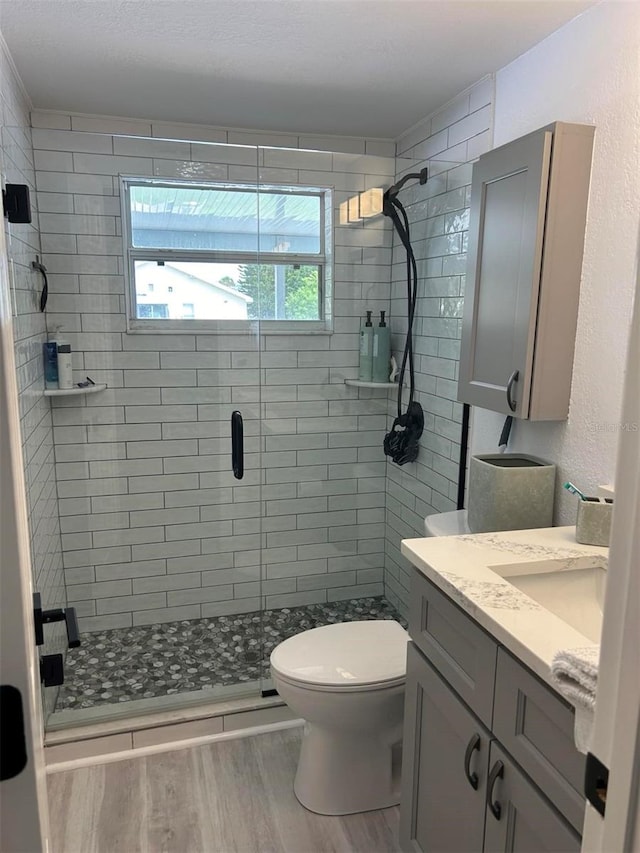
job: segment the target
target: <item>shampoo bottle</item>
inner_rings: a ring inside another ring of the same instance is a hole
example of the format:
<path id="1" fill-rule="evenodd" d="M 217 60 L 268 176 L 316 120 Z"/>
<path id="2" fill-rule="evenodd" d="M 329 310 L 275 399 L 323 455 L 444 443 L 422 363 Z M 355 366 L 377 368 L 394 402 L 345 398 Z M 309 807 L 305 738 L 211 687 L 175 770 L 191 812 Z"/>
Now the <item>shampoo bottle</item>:
<path id="1" fill-rule="evenodd" d="M 59 389 L 69 389 L 73 388 L 72 362 L 71 347 L 69 341 L 58 340 L 57 345 L 58 385 Z"/>
<path id="2" fill-rule="evenodd" d="M 376 382 L 386 383 L 389 382 L 390 370 L 390 332 L 385 320 L 385 311 L 381 311 L 379 325 L 374 329 L 373 338 L 373 357 L 372 380 Z"/>
<path id="3" fill-rule="evenodd" d="M 55 390 L 59 388 L 58 379 L 57 350 L 57 345 L 55 341 L 46 341 L 43 345 L 44 376 L 45 380 L 45 388 L 49 390 Z"/>
<path id="4" fill-rule="evenodd" d="M 365 324 L 360 331 L 360 345 L 359 368 L 358 378 L 362 381 L 372 381 L 373 357 L 373 327 L 371 319 L 372 312 L 368 310 Z"/>

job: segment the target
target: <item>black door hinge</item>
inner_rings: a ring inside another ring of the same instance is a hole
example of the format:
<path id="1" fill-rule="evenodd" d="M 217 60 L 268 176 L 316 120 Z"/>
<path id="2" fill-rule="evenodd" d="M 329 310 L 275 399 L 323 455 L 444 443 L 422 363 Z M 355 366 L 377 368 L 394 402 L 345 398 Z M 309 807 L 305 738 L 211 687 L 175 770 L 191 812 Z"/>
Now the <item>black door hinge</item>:
<path id="1" fill-rule="evenodd" d="M 591 753 L 587 753 L 584 788 L 586 797 L 593 807 L 598 811 L 600 815 L 604 816 L 606 807 L 606 801 L 609 773 L 609 769 L 595 756 Z"/>
<path id="2" fill-rule="evenodd" d="M 40 675 L 42 684 L 46 687 L 55 686 L 61 686 L 64 682 L 64 662 L 62 654 L 50 654 L 48 655 L 43 655 L 40 660 Z"/>
<path id="3" fill-rule="evenodd" d="M 42 606 L 40 593 L 33 593 L 34 617 L 35 641 L 38 646 L 44 644 L 44 625 L 56 622 L 64 621 L 66 626 L 67 638 L 69 648 L 75 648 L 81 646 L 76 612 L 74 607 L 70 607 L 47 610 L 43 610 Z"/>

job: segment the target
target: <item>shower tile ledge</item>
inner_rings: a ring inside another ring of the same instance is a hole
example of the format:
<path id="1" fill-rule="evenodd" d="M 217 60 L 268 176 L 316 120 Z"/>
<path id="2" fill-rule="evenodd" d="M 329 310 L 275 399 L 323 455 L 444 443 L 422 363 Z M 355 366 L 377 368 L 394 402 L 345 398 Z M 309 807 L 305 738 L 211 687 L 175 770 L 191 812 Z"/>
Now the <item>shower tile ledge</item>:
<path id="1" fill-rule="evenodd" d="M 548 561 L 562 561 L 554 571 L 607 566 L 608 548 L 578 544 L 575 540 L 575 526 L 402 540 L 401 553 L 426 577 L 448 596 L 501 644 L 555 690 L 557 689 L 550 677 L 550 666 L 555 653 L 561 649 L 593 645 L 592 641 L 493 571 L 491 567 L 538 564 Z"/>
<path id="2" fill-rule="evenodd" d="M 64 716 L 63 727 L 46 730 L 45 735 L 45 746 L 49 747 L 64 743 L 97 738 L 124 732 L 134 732 L 147 729 L 186 723 L 217 717 L 222 717 L 286 706 L 278 695 L 266 697 L 247 697 L 227 700 L 213 701 L 209 703 L 185 706 L 172 710 L 166 710 L 98 722 L 70 725 L 72 712 L 63 712 Z"/>

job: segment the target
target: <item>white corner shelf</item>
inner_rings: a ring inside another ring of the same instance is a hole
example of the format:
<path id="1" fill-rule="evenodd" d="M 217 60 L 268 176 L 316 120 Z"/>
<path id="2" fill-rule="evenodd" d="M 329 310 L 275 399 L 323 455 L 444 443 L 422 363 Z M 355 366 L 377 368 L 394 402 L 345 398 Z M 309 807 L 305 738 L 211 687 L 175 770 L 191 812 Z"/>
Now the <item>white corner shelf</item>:
<path id="1" fill-rule="evenodd" d="M 398 383 L 392 382 L 379 382 L 345 379 L 345 385 L 352 387 L 369 388 L 381 388 L 390 389 L 398 387 Z"/>
<path id="2" fill-rule="evenodd" d="M 44 396 L 51 397 L 56 397 L 82 395 L 97 393 L 107 389 L 107 384 L 96 384 L 83 387 L 74 387 L 70 389 L 45 389 Z"/>

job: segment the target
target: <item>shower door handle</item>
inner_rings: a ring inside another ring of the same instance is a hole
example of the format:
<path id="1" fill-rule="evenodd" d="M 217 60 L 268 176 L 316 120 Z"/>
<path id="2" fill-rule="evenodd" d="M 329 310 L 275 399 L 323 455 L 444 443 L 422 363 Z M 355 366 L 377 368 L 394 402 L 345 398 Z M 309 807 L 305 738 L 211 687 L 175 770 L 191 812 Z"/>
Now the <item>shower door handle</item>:
<path id="1" fill-rule="evenodd" d="M 243 420 L 240 411 L 234 411 L 231 416 L 232 463 L 233 474 L 236 479 L 242 479 L 244 474 L 244 452 L 243 429 Z"/>

